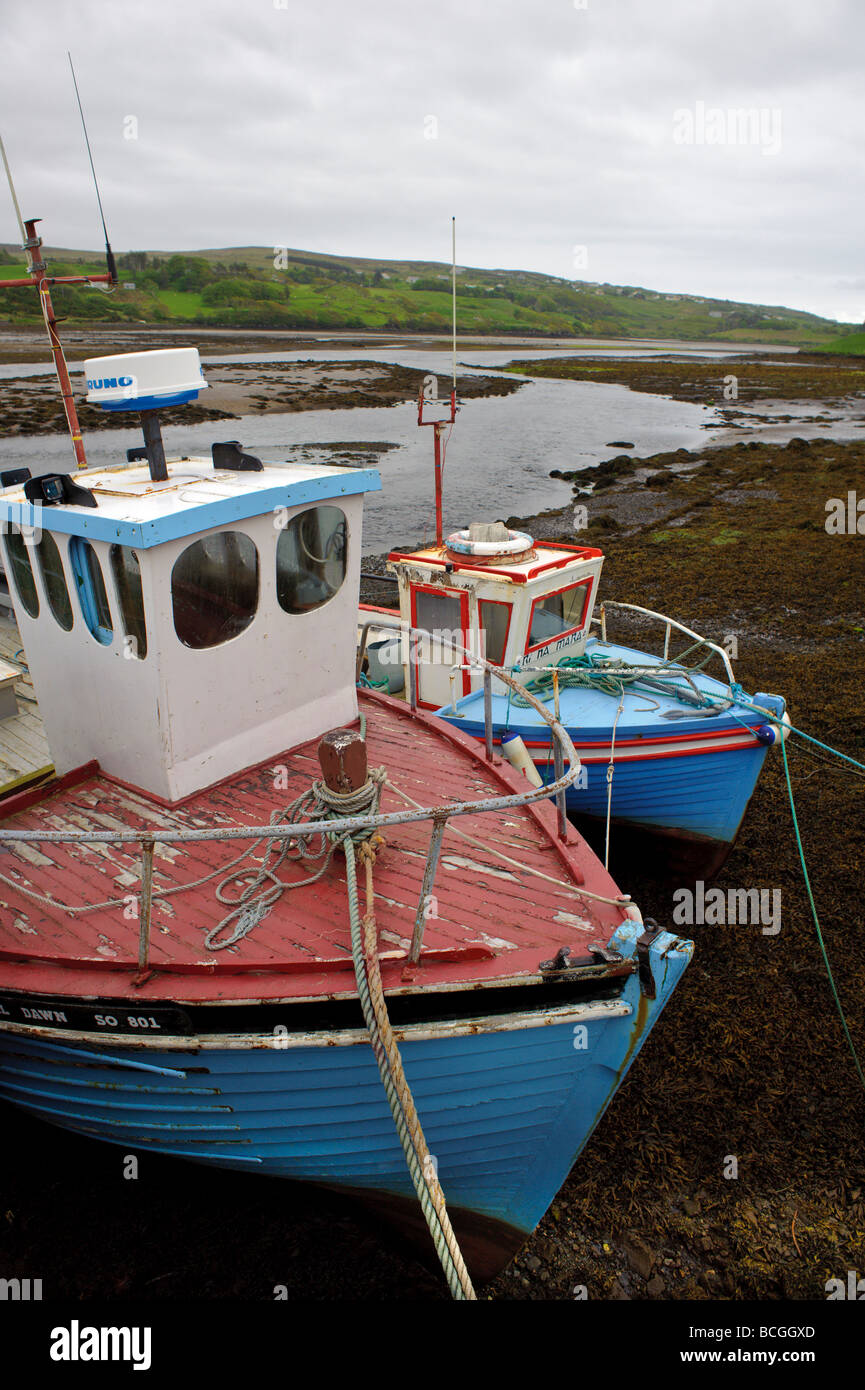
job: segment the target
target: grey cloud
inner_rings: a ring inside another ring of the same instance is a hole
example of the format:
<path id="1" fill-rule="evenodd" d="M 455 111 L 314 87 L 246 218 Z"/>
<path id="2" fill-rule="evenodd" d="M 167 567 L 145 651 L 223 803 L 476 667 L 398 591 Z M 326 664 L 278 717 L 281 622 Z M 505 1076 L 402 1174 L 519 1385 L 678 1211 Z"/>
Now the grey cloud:
<path id="1" fill-rule="evenodd" d="M 283 243 L 357 255 L 447 259 L 450 213 L 457 215 L 460 261 L 573 275 L 573 246 L 589 246 L 586 278 L 781 303 L 858 321 L 863 313 L 859 227 L 863 221 L 861 73 L 865 9 L 854 0 L 591 0 L 583 11 L 568 0 L 442 0 L 434 6 L 401 5 L 397 0 L 290 0 L 286 9 L 269 0 L 43 1 L 38 33 L 26 8 L 6 6 L 0 121 L 26 213 L 45 217 L 45 236 L 56 245 L 97 246 L 98 224 L 64 51 L 73 50 L 114 245 L 123 249 Z M 724 111 L 751 107 L 780 112 L 781 147 L 772 155 L 753 145 L 676 144 L 675 113 L 699 104 Z M 16 237 L 10 205 L 0 196 L 0 240 Z M 124 118 L 137 118 L 138 139 L 124 139 Z M 437 139 L 423 138 L 428 115 L 438 119 Z"/>

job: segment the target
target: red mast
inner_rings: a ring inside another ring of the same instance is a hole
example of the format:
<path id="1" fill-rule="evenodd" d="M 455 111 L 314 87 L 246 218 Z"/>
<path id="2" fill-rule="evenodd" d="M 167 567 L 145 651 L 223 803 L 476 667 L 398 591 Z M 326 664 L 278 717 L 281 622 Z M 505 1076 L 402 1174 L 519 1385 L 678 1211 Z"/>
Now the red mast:
<path id="1" fill-rule="evenodd" d="M 22 245 L 29 262 L 29 277 L 11 280 L 0 280 L 0 288 L 11 288 L 33 286 L 39 295 L 40 305 L 48 334 L 78 468 L 87 468 L 87 461 L 67 366 L 57 329 L 57 322 L 50 293 L 50 286 L 57 284 L 81 284 L 106 283 L 113 286 L 117 283 L 116 272 L 111 261 L 109 272 L 102 275 L 50 277 L 40 253 L 42 239 L 36 234 L 36 224 L 40 219 L 28 219 L 24 226 L 26 235 Z"/>
<path id="2" fill-rule="evenodd" d="M 439 548 L 443 545 L 442 496 L 442 485 L 444 458 L 444 451 L 442 443 L 442 437 L 446 429 L 454 423 L 456 415 L 456 392 L 453 388 L 450 395 L 450 415 L 442 419 L 423 419 L 423 410 L 425 399 L 423 385 L 418 396 L 418 426 L 431 425 L 434 430 L 435 486 L 436 520 L 436 543 Z"/>
<path id="3" fill-rule="evenodd" d="M 450 397 L 450 414 L 446 418 L 423 419 L 424 395 L 424 385 L 420 389 L 418 401 L 418 426 L 431 425 L 434 430 L 435 480 L 436 522 L 436 543 L 438 548 L 443 548 L 442 489 L 445 447 L 441 441 L 445 430 L 455 422 L 457 406 L 456 397 L 456 270 L 455 247 L 455 218 L 452 218 L 452 386 Z M 429 379 L 435 385 L 435 377 Z"/>

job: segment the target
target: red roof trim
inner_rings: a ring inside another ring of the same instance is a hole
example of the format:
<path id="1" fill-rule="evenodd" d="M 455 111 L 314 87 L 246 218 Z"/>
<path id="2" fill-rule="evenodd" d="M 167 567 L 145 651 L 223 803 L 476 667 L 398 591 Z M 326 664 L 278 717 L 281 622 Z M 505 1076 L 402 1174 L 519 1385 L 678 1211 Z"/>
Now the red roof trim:
<path id="1" fill-rule="evenodd" d="M 508 578 L 514 583 L 524 584 L 530 579 L 536 577 L 547 569 L 563 567 L 577 558 L 584 560 L 603 558 L 603 552 L 598 548 L 574 546 L 562 543 L 535 541 L 534 550 L 568 551 L 568 555 L 564 558 L 532 566 L 526 575 L 510 569 L 477 564 L 466 564 L 415 552 L 392 551 L 388 555 L 388 561 L 399 562 L 415 561 L 420 564 L 445 569 L 449 564 L 454 573 L 473 573 L 498 575 Z"/>

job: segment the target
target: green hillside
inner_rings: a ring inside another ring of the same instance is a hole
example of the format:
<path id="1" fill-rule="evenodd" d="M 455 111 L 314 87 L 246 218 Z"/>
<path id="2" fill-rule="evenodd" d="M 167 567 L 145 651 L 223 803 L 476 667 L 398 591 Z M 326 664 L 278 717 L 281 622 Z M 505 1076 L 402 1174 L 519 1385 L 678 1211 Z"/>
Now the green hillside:
<path id="1" fill-rule="evenodd" d="M 824 352 L 851 355 L 865 355 L 865 331 L 857 333 L 841 337 L 822 345 L 820 351 Z"/>
<path id="2" fill-rule="evenodd" d="M 56 308 L 74 325 L 111 322 L 244 328 L 323 329 L 447 333 L 451 324 L 450 268 L 441 263 L 338 257 L 300 250 L 245 247 L 186 252 L 132 252 L 117 256 L 121 287 L 111 294 L 91 288 L 56 287 Z M 758 340 L 815 347 L 829 344 L 853 327 L 780 306 L 763 306 L 558 278 L 536 272 L 457 267 L 458 327 L 462 336 L 484 334 Z M 0 320 L 13 325 L 40 322 L 36 296 L 24 289 L 0 291 Z M 45 248 L 49 266 L 56 275 L 104 270 L 99 253 Z M 18 247 L 0 245 L 0 276 L 26 274 Z"/>

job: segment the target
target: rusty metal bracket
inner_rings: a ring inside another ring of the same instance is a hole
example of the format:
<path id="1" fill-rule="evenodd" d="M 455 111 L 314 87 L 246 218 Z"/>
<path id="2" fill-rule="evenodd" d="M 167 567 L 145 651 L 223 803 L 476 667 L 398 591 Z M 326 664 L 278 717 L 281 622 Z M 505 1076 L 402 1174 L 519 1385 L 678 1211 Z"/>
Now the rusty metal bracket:
<path id="1" fill-rule="evenodd" d="M 652 918 L 645 918 L 644 923 L 646 929 L 636 942 L 637 957 L 641 990 L 647 998 L 656 998 L 656 988 L 651 966 L 650 949 L 654 941 L 665 931 Z"/>
<path id="2" fill-rule="evenodd" d="M 587 948 L 591 957 L 573 955 L 569 947 L 561 947 L 554 959 L 540 962 L 537 969 L 547 983 L 567 982 L 633 973 L 638 967 L 619 953 L 596 945 L 591 945 Z"/>
<path id="3" fill-rule="evenodd" d="M 609 949 L 601 944 L 591 942 L 587 948 L 596 961 L 603 963 L 615 964 L 619 963 L 624 959 L 621 952 Z"/>

